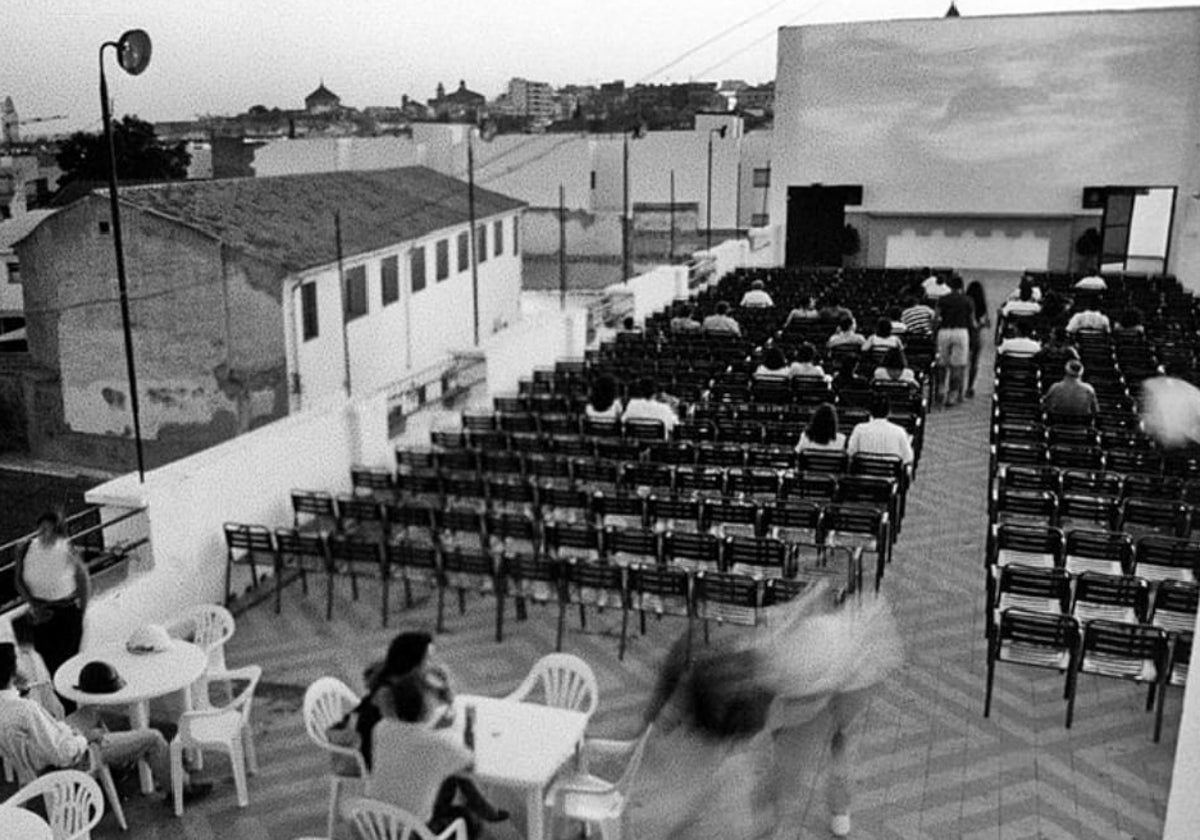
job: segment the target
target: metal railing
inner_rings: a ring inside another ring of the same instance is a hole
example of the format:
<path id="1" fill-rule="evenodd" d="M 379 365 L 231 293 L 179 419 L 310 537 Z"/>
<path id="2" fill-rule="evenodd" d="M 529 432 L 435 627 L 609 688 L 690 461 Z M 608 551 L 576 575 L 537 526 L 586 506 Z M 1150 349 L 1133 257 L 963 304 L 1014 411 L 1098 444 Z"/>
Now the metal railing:
<path id="1" fill-rule="evenodd" d="M 144 508 L 131 509 L 107 520 L 102 519 L 100 506 L 92 506 L 67 518 L 66 525 L 71 542 L 79 549 L 93 582 L 93 593 L 110 588 L 124 578 L 130 562 L 140 558 L 142 549 L 150 543 Z M 27 545 L 36 535 L 36 531 L 0 546 L 0 615 L 24 604 L 15 586 L 16 563 Z M 122 523 L 129 523 L 117 530 L 120 536 L 106 536 L 106 531 Z M 139 523 L 132 520 L 139 517 L 143 520 Z"/>

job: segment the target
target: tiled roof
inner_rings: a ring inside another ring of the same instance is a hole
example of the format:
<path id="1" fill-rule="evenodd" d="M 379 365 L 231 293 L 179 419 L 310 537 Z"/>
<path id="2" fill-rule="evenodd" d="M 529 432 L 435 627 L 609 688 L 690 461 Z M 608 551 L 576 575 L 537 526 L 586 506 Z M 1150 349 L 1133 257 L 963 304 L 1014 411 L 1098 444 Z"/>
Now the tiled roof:
<path id="1" fill-rule="evenodd" d="M 422 166 L 383 170 L 341 172 L 205 181 L 182 181 L 120 190 L 122 203 L 169 217 L 213 235 L 226 243 L 296 271 L 332 263 L 337 259 L 333 213 L 340 210 L 344 257 L 376 250 L 469 222 L 467 183 Z M 526 206 L 524 202 L 476 186 L 476 216 L 480 219 Z"/>
<path id="2" fill-rule="evenodd" d="M 15 243 L 26 236 L 30 232 L 44 219 L 56 211 L 51 209 L 35 209 L 16 215 L 10 219 L 0 222 L 0 251 L 10 250 Z"/>

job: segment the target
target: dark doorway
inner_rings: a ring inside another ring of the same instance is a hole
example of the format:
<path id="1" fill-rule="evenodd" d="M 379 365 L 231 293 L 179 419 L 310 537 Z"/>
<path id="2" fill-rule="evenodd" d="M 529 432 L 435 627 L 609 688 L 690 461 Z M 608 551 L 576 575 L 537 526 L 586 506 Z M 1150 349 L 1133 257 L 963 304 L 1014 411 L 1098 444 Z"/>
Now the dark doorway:
<path id="1" fill-rule="evenodd" d="M 801 187 L 793 186 L 788 187 L 787 211 L 786 266 L 815 265 L 840 266 L 842 262 L 842 240 L 845 221 L 845 206 L 861 204 L 862 186 L 835 186 L 814 185 Z"/>

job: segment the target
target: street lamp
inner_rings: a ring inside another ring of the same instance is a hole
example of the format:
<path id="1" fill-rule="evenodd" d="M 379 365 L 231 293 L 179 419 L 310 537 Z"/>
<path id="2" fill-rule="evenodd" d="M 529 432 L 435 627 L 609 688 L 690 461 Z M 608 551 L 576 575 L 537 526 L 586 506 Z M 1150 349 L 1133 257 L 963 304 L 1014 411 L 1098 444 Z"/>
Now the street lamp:
<path id="1" fill-rule="evenodd" d="M 635 140 L 640 139 L 647 133 L 648 127 L 645 121 L 640 121 L 638 125 L 632 129 L 627 129 L 622 132 L 623 141 L 622 172 L 623 201 L 622 208 L 622 283 L 627 282 L 631 273 L 630 186 L 629 181 L 629 142 L 631 138 Z"/>
<path id="2" fill-rule="evenodd" d="M 141 29 L 128 30 L 116 41 L 105 41 L 99 48 L 100 95 L 103 123 L 109 158 L 108 174 L 111 220 L 115 254 L 127 369 L 130 388 L 130 401 L 137 457 L 139 481 L 144 482 L 145 468 L 140 423 L 139 403 L 133 349 L 120 219 L 115 150 L 112 131 L 108 89 L 104 68 L 104 51 L 106 47 L 114 47 L 120 66 L 131 75 L 138 75 L 147 68 L 151 55 L 151 42 L 147 33 Z"/>
<path id="3" fill-rule="evenodd" d="M 712 247 L 712 177 L 713 155 L 713 135 L 717 133 L 723 140 L 729 126 L 724 125 L 718 128 L 710 128 L 708 133 L 707 166 L 706 237 L 706 250 L 711 251 Z"/>

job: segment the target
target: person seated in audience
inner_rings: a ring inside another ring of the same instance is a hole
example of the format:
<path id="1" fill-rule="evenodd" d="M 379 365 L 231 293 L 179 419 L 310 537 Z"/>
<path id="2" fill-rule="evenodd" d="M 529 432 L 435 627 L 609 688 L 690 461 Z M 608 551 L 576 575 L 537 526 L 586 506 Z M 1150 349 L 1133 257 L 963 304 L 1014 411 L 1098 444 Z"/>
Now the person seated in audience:
<path id="1" fill-rule="evenodd" d="M 823 367 L 815 362 L 816 356 L 816 348 L 811 343 L 805 342 L 796 349 L 796 361 L 792 367 L 795 376 L 802 376 L 811 377 L 816 376 L 825 377 L 826 373 Z"/>
<path id="2" fill-rule="evenodd" d="M 908 366 L 904 351 L 901 347 L 893 347 L 888 350 L 881 363 L 872 374 L 875 381 L 882 381 L 903 382 L 916 385 L 917 381 L 913 370 Z"/>
<path id="3" fill-rule="evenodd" d="M 1117 317 L 1112 330 L 1113 335 L 1128 338 L 1133 337 L 1144 336 L 1145 330 L 1143 323 L 1143 316 L 1141 310 L 1136 307 L 1130 306 L 1121 312 Z"/>
<path id="4" fill-rule="evenodd" d="M 870 406 L 871 419 L 854 427 L 847 443 L 847 451 L 851 457 L 860 453 L 898 456 L 907 467 L 911 468 L 914 461 L 914 453 L 908 433 L 903 427 L 889 420 L 890 408 L 890 401 L 885 395 L 876 395 L 872 400 Z"/>
<path id="5" fill-rule="evenodd" d="M 914 295 L 910 298 L 908 307 L 901 312 L 901 319 L 906 327 L 906 333 L 910 335 L 924 335 L 931 336 L 935 333 L 936 319 L 936 313 L 933 308 L 924 303 L 922 299 Z"/>
<path id="6" fill-rule="evenodd" d="M 935 301 L 946 295 L 950 294 L 950 288 L 941 276 L 926 268 L 928 275 L 922 283 L 922 289 L 927 300 Z"/>
<path id="7" fill-rule="evenodd" d="M 827 349 L 845 345 L 850 345 L 861 349 L 866 339 L 857 331 L 854 319 L 849 316 L 844 316 L 838 323 L 838 329 L 827 341 Z"/>
<path id="8" fill-rule="evenodd" d="M 706 317 L 702 323 L 702 331 L 708 334 L 730 334 L 740 336 L 741 332 L 740 326 L 736 320 L 729 315 L 729 304 L 723 300 L 716 304 L 714 313 Z"/>
<path id="9" fill-rule="evenodd" d="M 1043 318 L 1051 323 L 1059 323 L 1065 316 L 1071 303 L 1070 298 L 1055 290 L 1048 290 L 1042 297 L 1040 302 L 1042 307 L 1041 313 Z"/>
<path id="10" fill-rule="evenodd" d="M 634 419 L 660 420 L 663 424 L 665 438 L 670 439 L 674 427 L 679 423 L 678 418 L 672 407 L 657 398 L 659 390 L 655 381 L 650 377 L 638 379 L 630 388 L 630 399 L 622 418 L 625 422 Z"/>
<path id="11" fill-rule="evenodd" d="M 18 660 L 15 644 L 0 642 L 0 738 L 6 753 L 23 757 L 35 774 L 57 769 L 80 769 L 86 772 L 89 764 L 89 746 L 97 744 L 102 761 L 114 767 L 130 767 L 140 760 L 148 762 L 155 778 L 164 786 L 170 784 L 171 770 L 168 745 L 162 734 L 154 729 L 111 732 L 100 726 L 95 712 L 77 712 L 67 721 L 58 721 L 37 701 L 21 696 L 14 684 Z M 187 782 L 185 786 L 185 796 L 196 798 L 211 790 L 211 785 Z"/>
<path id="12" fill-rule="evenodd" d="M 846 446 L 846 436 L 838 431 L 838 419 L 834 406 L 829 403 L 822 403 L 816 409 L 807 427 L 800 436 L 794 451 L 799 452 L 807 450 L 843 450 Z"/>
<path id="13" fill-rule="evenodd" d="M 1058 416 L 1071 416 L 1086 421 L 1099 412 L 1099 405 L 1096 393 L 1092 386 L 1082 381 L 1083 365 L 1077 360 L 1072 359 L 1066 362 L 1062 379 L 1051 386 L 1042 399 L 1042 406 L 1048 414 Z"/>
<path id="14" fill-rule="evenodd" d="M 853 318 L 853 313 L 847 308 L 842 305 L 838 296 L 834 294 L 830 294 L 825 299 L 823 304 L 818 311 L 819 320 L 823 322 L 837 324 L 847 317 Z"/>
<path id="15" fill-rule="evenodd" d="M 1040 350 L 1034 357 L 1035 363 L 1044 368 L 1062 367 L 1070 360 L 1079 360 L 1079 354 L 1076 348 L 1070 344 L 1064 327 L 1059 326 L 1054 328 L 1049 338 L 1045 341 Z"/>
<path id="16" fill-rule="evenodd" d="M 1099 274 L 1094 274 L 1083 277 L 1074 284 L 1074 288 L 1078 290 L 1101 291 L 1105 291 L 1107 287 L 1106 281 Z"/>
<path id="17" fill-rule="evenodd" d="M 821 316 L 816 306 L 816 301 L 814 297 L 809 294 L 800 305 L 790 311 L 784 325 L 785 327 L 794 321 L 815 321 Z"/>
<path id="18" fill-rule="evenodd" d="M 1081 330 L 1098 330 L 1106 332 L 1110 332 L 1110 322 L 1108 316 L 1099 311 L 1099 304 L 1097 299 L 1094 295 L 1079 296 L 1076 311 L 1067 323 L 1066 330 L 1070 336 Z"/>
<path id="19" fill-rule="evenodd" d="M 696 311 L 694 305 L 682 305 L 676 310 L 676 314 L 669 322 L 670 330 L 674 333 L 695 333 L 702 331 L 702 324 L 696 319 L 695 314 Z"/>
<path id="20" fill-rule="evenodd" d="M 617 395 L 618 391 L 616 379 L 610 374 L 604 373 L 593 380 L 589 395 L 588 403 L 585 409 L 586 416 L 591 418 L 619 420 L 622 413 L 622 404 Z"/>
<path id="21" fill-rule="evenodd" d="M 902 318 L 902 309 L 898 307 L 891 307 L 888 311 L 887 316 L 891 323 L 892 335 L 903 337 L 907 332 L 907 327 Z"/>
<path id="22" fill-rule="evenodd" d="M 1023 318 L 1015 321 L 1013 325 L 1013 335 L 1005 338 L 997 348 L 997 354 L 1001 356 L 1007 356 L 1031 358 L 1042 350 L 1042 345 L 1031 336 L 1031 326 L 1028 319 Z"/>
<path id="23" fill-rule="evenodd" d="M 771 346 L 764 350 L 761 362 L 752 375 L 756 381 L 784 381 L 797 374 L 796 365 L 789 365 L 783 351 L 777 346 Z"/>
<path id="24" fill-rule="evenodd" d="M 831 383 L 835 391 L 846 389 L 867 388 L 870 382 L 857 373 L 858 360 L 856 356 L 850 355 L 841 359 L 838 369 L 833 376 Z"/>
<path id="25" fill-rule="evenodd" d="M 1017 298 L 1006 301 L 1001 308 L 1001 315 L 1005 317 L 1014 316 L 1026 316 L 1039 314 L 1042 309 L 1041 304 L 1033 299 L 1033 287 L 1029 284 L 1024 282 L 1020 285 Z"/>
<path id="26" fill-rule="evenodd" d="M 508 812 L 489 804 L 470 775 L 474 762 L 473 747 L 464 743 L 463 736 L 454 726 L 454 715 L 450 707 L 440 707 L 419 672 L 415 671 L 390 681 L 373 701 L 380 706 L 381 718 L 372 733 L 374 762 L 366 783 L 365 796 L 395 805 L 424 819 L 432 830 L 439 833 L 460 817 L 466 825 L 469 838 L 480 837 L 483 822 L 499 822 L 509 818 Z"/>
<path id="27" fill-rule="evenodd" d="M 740 306 L 748 308 L 763 307 L 772 307 L 775 305 L 773 299 L 769 293 L 765 290 L 763 281 L 757 279 L 751 282 L 751 287 L 743 296 L 740 302 Z"/>
<path id="28" fill-rule="evenodd" d="M 863 341 L 863 352 L 869 352 L 877 348 L 903 348 L 903 341 L 893 333 L 892 320 L 888 317 L 882 317 L 876 323 L 875 332 Z"/>
<path id="29" fill-rule="evenodd" d="M 17 673 L 13 683 L 23 697 L 37 701 L 55 720 L 63 720 L 66 713 L 53 685 L 52 676 L 44 661 L 34 646 L 34 625 L 32 617 L 27 611 L 12 619 L 10 624 L 13 634 L 17 659 Z"/>
<path id="30" fill-rule="evenodd" d="M 1019 299 L 1027 288 L 1030 295 L 1030 299 L 1037 303 L 1041 303 L 1043 298 L 1042 289 L 1030 276 L 1023 276 L 1017 287 L 1009 294 L 1007 300 L 1011 301 Z"/>

